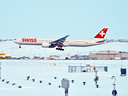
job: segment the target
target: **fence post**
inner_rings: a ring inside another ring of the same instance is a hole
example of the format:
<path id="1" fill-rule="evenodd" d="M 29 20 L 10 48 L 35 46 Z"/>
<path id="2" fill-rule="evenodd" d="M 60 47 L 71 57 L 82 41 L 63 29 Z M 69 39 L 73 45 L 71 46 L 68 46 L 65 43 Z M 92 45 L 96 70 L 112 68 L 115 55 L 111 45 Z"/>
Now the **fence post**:
<path id="1" fill-rule="evenodd" d="M 0 62 L 0 80 L 1 78 L 1 60 Z"/>

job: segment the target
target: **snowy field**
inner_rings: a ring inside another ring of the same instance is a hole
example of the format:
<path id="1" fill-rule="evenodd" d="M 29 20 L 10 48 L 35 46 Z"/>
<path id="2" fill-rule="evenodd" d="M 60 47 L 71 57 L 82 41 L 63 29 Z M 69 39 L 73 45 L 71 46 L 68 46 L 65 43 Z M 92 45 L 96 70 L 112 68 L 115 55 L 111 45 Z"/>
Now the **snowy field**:
<path id="1" fill-rule="evenodd" d="M 122 60 L 124 61 L 118 60 L 93 60 L 89 61 L 83 60 L 37 60 L 2 60 L 0 61 L 2 65 L 1 72 L 0 90 L 0 96 L 50 96 L 65 96 L 63 88 L 58 88 L 60 87 L 62 78 L 66 78 L 70 80 L 69 96 L 112 96 L 113 85 L 111 84 L 110 80 L 112 76 L 116 76 L 116 88 L 118 95 L 116 96 L 127 96 L 128 94 L 128 85 L 127 80 L 128 82 L 128 76 L 122 77 L 120 75 L 120 67 L 128 69 L 128 60 Z M 91 62 L 92 65 L 99 66 L 108 66 L 108 72 L 98 71 L 99 80 L 98 82 L 99 88 L 96 88 L 94 80 L 95 74 L 94 72 L 78 73 L 68 73 L 68 66 L 86 66 L 86 62 Z M 29 80 L 27 80 L 27 75 L 31 76 Z M 39 82 L 40 80 L 44 81 L 40 84 Z M 35 82 L 32 82 L 32 79 L 35 79 Z M 16 85 L 12 86 L 13 83 L 16 83 Z M 86 82 L 85 86 L 82 82 Z M 18 88 L 18 86 L 22 86 L 22 88 Z M 74 80 L 74 83 L 71 82 L 71 80 Z M 58 77 L 55 80 L 54 77 Z M 8 83 L 7 85 L 7 81 L 11 81 Z M 2 80 L 5 79 L 3 83 Z M 48 84 L 51 83 L 51 85 Z"/>
<path id="2" fill-rule="evenodd" d="M 1 70 L 0 91 L 0 96 L 53 96 L 65 96 L 63 88 L 58 88 L 61 84 L 61 79 L 66 78 L 70 80 L 69 96 L 112 96 L 113 85 L 111 84 L 110 80 L 112 76 L 116 76 L 116 88 L 118 95 L 116 96 L 128 96 L 128 76 L 122 77 L 120 75 L 120 67 L 128 69 L 128 60 L 1 60 L 0 62 L 2 66 Z M 38 56 L 42 57 L 52 55 L 59 55 L 60 57 L 71 56 L 76 54 L 81 55 L 89 55 L 90 52 L 95 52 L 107 50 L 118 51 L 124 51 L 128 52 L 128 43 L 111 43 L 100 45 L 89 47 L 68 47 L 64 48 L 66 50 L 64 51 L 59 51 L 55 50 L 55 48 L 52 49 L 48 48 L 43 48 L 40 46 L 25 46 L 25 45 L 20 49 L 18 48 L 19 46 L 11 41 L 7 42 L 0 42 L 0 52 L 6 54 L 6 56 L 18 57 L 27 56 L 33 57 L 34 56 Z M 95 74 L 94 72 L 78 73 L 68 73 L 68 66 L 85 66 L 88 62 L 92 64 L 90 65 L 97 66 L 107 66 L 108 68 L 108 72 L 100 71 L 98 72 L 99 80 L 98 82 L 99 88 L 96 88 L 94 80 Z M 27 80 L 27 75 L 31 76 L 29 80 Z M 44 81 L 40 84 L 39 82 L 40 80 Z M 32 82 L 32 79 L 35 79 L 35 82 Z M 86 82 L 85 86 L 82 82 Z M 18 88 L 18 86 L 22 86 L 22 88 Z M 71 82 L 71 80 L 74 80 L 74 83 Z M 13 83 L 17 84 L 13 86 L 12 85 Z M 54 77 L 58 77 L 55 80 Z M 5 79 L 4 83 L 2 80 Z M 8 85 L 7 81 L 9 81 Z M 48 84 L 51 83 L 51 85 Z"/>

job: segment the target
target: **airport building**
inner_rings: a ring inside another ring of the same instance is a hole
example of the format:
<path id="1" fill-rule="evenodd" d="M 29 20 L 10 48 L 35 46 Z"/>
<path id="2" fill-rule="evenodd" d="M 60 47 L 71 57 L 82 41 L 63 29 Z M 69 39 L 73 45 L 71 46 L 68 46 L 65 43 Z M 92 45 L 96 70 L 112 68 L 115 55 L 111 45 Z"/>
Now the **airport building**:
<path id="1" fill-rule="evenodd" d="M 89 59 L 98 60 L 118 60 L 122 59 L 123 60 L 128 59 L 128 53 L 124 52 L 111 51 L 109 50 L 107 51 L 101 51 L 97 53 L 90 53 L 89 55 Z"/>
<path id="2" fill-rule="evenodd" d="M 12 57 L 10 56 L 5 56 L 5 53 L 0 53 L 0 59 L 10 59 Z"/>

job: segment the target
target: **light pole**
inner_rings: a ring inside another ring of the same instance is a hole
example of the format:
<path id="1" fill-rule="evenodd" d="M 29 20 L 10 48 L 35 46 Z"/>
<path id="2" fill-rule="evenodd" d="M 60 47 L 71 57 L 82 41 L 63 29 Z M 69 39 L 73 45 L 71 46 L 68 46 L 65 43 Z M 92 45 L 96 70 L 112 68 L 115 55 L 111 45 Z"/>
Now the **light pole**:
<path id="1" fill-rule="evenodd" d="M 99 81 L 99 76 L 98 78 L 97 73 L 99 71 L 95 71 L 95 78 L 94 79 L 96 87 L 97 89 L 99 87 L 97 83 L 98 79 Z"/>
<path id="2" fill-rule="evenodd" d="M 116 77 L 114 76 L 111 77 L 111 82 L 113 85 L 112 95 L 115 96 L 117 95 L 117 90 L 116 92 L 115 87 L 116 83 L 115 85 Z"/>
<path id="3" fill-rule="evenodd" d="M 69 79 L 68 81 L 66 77 L 64 80 L 64 77 L 61 81 L 61 85 L 63 89 L 64 87 L 65 91 L 65 96 L 68 96 L 68 92 L 69 84 Z"/>

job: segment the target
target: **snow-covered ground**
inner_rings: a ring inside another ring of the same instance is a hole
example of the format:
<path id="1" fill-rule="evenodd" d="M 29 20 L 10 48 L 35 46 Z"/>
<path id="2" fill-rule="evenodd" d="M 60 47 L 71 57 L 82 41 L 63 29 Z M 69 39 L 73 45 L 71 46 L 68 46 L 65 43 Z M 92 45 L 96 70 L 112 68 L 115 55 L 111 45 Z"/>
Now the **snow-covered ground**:
<path id="1" fill-rule="evenodd" d="M 113 86 L 110 81 L 111 77 L 114 76 L 116 77 L 116 89 L 118 93 L 118 96 L 127 96 L 128 94 L 128 87 L 127 89 L 128 83 L 127 84 L 128 78 L 128 76 L 122 77 L 120 75 L 120 70 L 121 66 L 127 69 L 128 67 L 128 61 L 126 60 L 123 61 L 119 60 L 93 60 L 89 61 L 81 60 L 54 60 L 1 60 L 2 67 L 1 71 L 1 75 L 2 79 L 1 80 L 5 79 L 5 82 L 0 81 L 0 96 L 10 96 L 8 95 L 15 96 L 65 96 L 64 93 L 64 89 L 58 87 L 62 84 L 61 83 L 62 78 L 66 78 L 70 80 L 69 96 L 95 96 L 111 96 L 112 94 Z M 73 66 L 86 66 L 87 61 L 92 63 L 92 65 L 99 66 L 108 66 L 108 72 L 104 72 L 102 71 L 98 72 L 99 79 L 98 83 L 100 88 L 96 88 L 94 80 L 95 74 L 94 72 L 82 73 L 68 73 L 68 65 Z M 28 75 L 30 76 L 30 80 L 26 81 Z M 44 81 L 42 82 L 44 83 L 39 83 L 40 80 Z M 32 82 L 32 79 L 35 79 L 35 82 Z M 5 83 L 10 80 L 9 84 Z M 12 86 L 13 83 L 16 83 L 16 85 Z M 86 82 L 85 86 L 82 82 Z M 18 86 L 22 86 L 22 88 L 18 88 Z M 71 82 L 71 80 L 74 80 L 74 83 Z M 58 77 L 55 80 L 54 77 Z M 47 84 L 51 82 L 51 85 Z"/>
<path id="2" fill-rule="evenodd" d="M 111 84 L 110 80 L 112 76 L 116 76 L 116 88 L 118 95 L 119 96 L 127 96 L 128 94 L 128 76 L 122 77 L 120 75 L 120 67 L 128 69 L 128 60 L 1 60 L 0 62 L 2 65 L 1 71 L 0 90 L 0 96 L 53 96 L 65 96 L 64 93 L 64 89 L 58 87 L 62 84 L 61 83 L 62 78 L 66 78 L 70 80 L 69 96 L 112 96 L 113 85 Z M 43 48 L 40 46 L 25 46 L 25 45 L 20 49 L 19 50 L 18 45 L 10 41 L 11 42 L 0 42 L 0 53 L 4 53 L 8 56 L 16 57 L 27 56 L 33 57 L 34 56 L 40 56 L 59 55 L 63 57 L 68 56 L 70 56 L 76 54 L 84 55 L 88 55 L 90 51 L 102 51 L 106 50 L 121 51 L 128 51 L 128 44 L 126 43 L 110 43 L 96 46 L 88 47 L 67 47 L 66 46 L 65 51 L 58 51 L 53 48 L 54 49 L 47 48 Z M 99 79 L 98 83 L 100 88 L 96 88 L 94 80 L 95 74 L 94 72 L 87 73 L 68 73 L 68 66 L 86 66 L 87 62 L 91 62 L 92 65 L 99 66 L 108 66 L 108 72 L 99 71 L 98 73 Z M 30 76 L 30 80 L 26 81 L 28 75 Z M 40 80 L 44 81 L 42 82 L 44 83 L 39 83 Z M 35 79 L 35 82 L 32 82 L 32 79 Z M 16 83 L 16 85 L 12 86 L 13 83 Z M 82 82 L 86 82 L 85 86 Z M 18 86 L 22 86 L 22 88 L 18 88 Z M 74 83 L 71 82 L 71 80 L 74 80 Z M 58 77 L 55 80 L 54 77 Z M 7 81 L 11 81 L 8 83 L 7 85 Z M 51 82 L 51 85 L 47 84 Z M 4 83 L 2 80 L 5 79 Z"/>

